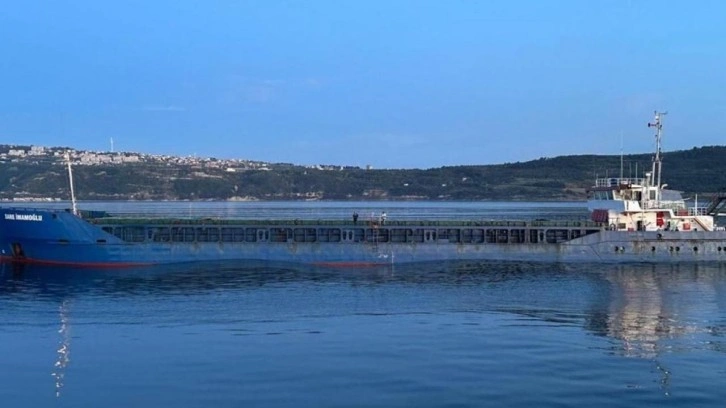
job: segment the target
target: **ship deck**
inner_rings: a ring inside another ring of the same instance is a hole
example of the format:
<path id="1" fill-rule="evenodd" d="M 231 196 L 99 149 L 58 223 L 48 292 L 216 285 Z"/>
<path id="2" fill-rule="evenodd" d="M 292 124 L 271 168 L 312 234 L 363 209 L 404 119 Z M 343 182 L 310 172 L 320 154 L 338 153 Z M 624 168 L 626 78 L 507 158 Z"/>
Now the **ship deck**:
<path id="1" fill-rule="evenodd" d="M 598 228 L 605 227 L 605 224 L 584 220 L 533 220 L 529 221 L 521 220 L 388 220 L 382 224 L 377 221 L 360 220 L 356 223 L 351 220 L 329 219 L 234 219 L 205 217 L 201 218 L 195 218 L 152 216 L 134 216 L 112 217 L 86 218 L 88 222 L 99 225 L 146 225 L 150 226 L 173 225 L 185 225 L 202 226 L 206 225 L 233 226 L 305 226 L 310 227 L 319 226 L 356 227 L 400 227 L 404 228 L 413 227 L 505 227 L 538 228 L 550 227 L 571 228 Z"/>

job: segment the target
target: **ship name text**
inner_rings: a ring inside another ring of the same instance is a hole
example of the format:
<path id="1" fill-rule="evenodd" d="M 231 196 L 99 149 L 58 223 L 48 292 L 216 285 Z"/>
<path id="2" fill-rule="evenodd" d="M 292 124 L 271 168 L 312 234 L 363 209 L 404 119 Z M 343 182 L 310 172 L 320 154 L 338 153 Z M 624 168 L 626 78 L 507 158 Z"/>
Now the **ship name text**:
<path id="1" fill-rule="evenodd" d="M 6 213 L 5 216 L 5 220 L 33 221 L 42 222 L 43 218 L 43 216 L 42 215 L 34 214 L 24 214 Z"/>

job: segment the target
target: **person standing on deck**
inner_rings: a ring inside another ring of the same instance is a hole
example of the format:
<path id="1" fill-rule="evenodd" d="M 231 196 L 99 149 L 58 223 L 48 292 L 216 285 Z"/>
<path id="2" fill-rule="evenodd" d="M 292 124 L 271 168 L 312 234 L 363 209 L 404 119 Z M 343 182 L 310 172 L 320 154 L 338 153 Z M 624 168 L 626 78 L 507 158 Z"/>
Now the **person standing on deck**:
<path id="1" fill-rule="evenodd" d="M 357 224 L 358 217 L 358 213 L 354 211 L 352 216 L 353 220 L 353 223 L 356 224 Z"/>
<path id="2" fill-rule="evenodd" d="M 383 211 L 380 218 L 380 224 L 383 226 L 386 220 L 387 215 L 385 211 Z"/>

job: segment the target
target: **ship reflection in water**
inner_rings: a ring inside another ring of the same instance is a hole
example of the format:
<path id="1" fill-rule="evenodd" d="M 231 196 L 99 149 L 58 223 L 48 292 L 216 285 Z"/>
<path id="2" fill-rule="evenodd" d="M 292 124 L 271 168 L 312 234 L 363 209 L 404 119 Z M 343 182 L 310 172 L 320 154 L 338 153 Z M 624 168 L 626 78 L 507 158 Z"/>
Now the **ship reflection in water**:
<path id="1" fill-rule="evenodd" d="M 711 320 L 717 316 L 723 317 L 725 269 L 723 265 L 704 266 L 700 265 L 673 265 L 656 267 L 649 265 L 619 266 L 615 271 L 603 275 L 611 285 L 610 303 L 605 334 L 623 342 L 622 353 L 627 356 L 655 358 L 661 354 L 683 346 L 682 342 L 697 341 L 691 347 L 718 347 L 723 344 L 720 340 L 723 329 L 723 319 Z M 701 344 L 703 334 L 711 336 L 718 341 L 708 341 Z"/>
<path id="2" fill-rule="evenodd" d="M 12 352 L 6 358 L 9 369 L 0 375 L 0 392 L 11 402 L 32 401 L 27 390 L 44 388 L 26 379 L 41 378 L 36 371 L 52 372 L 54 395 L 75 405 L 106 405 L 104 389 L 120 406 L 140 401 L 130 397 L 140 387 L 177 390 L 171 395 L 160 394 L 145 401 L 159 405 L 199 406 L 227 400 L 250 406 L 284 406 L 260 398 L 283 394 L 284 378 L 299 378 L 309 392 L 297 387 L 301 403 L 330 400 L 330 406 L 344 405 L 347 383 L 351 401 L 391 392 L 378 406 L 395 405 L 397 395 L 415 399 L 423 390 L 452 390 L 442 401 L 457 401 L 469 394 L 468 404 L 479 404 L 484 380 L 491 392 L 486 400 L 510 406 L 526 406 L 551 399 L 577 405 L 605 384 L 600 402 L 606 405 L 631 405 L 650 400 L 615 392 L 622 389 L 648 390 L 649 382 L 638 379 L 650 375 L 657 389 L 649 398 L 708 395 L 715 400 L 726 396 L 722 390 L 711 388 L 725 372 L 726 272 L 725 265 L 577 265 L 526 263 L 467 262 L 339 269 L 286 264 L 254 263 L 195 264 L 116 270 L 0 266 L 0 308 L 14 311 L 0 317 L 0 342 L 38 357 L 27 359 Z M 539 400 L 529 400 L 514 383 L 527 383 L 539 396 Z M 408 389 L 400 378 L 422 384 L 439 386 Z M 197 399 L 205 397 L 204 387 L 214 387 L 216 401 Z M 46 403 L 40 390 L 33 397 L 38 406 Z M 372 370 L 377 374 L 360 383 L 360 376 Z M 306 399 L 304 392 L 322 393 L 317 398 Z M 254 386 L 281 392 L 258 393 Z M 73 364 L 70 358 L 71 341 L 74 345 Z M 54 362 L 47 350 L 56 349 Z M 225 383 L 219 372 L 230 376 Z M 397 380 L 404 389 L 394 389 Z"/>
<path id="3" fill-rule="evenodd" d="M 660 374 L 659 382 L 665 396 L 671 396 L 674 371 L 676 378 L 684 376 L 666 360 L 673 352 L 696 353 L 709 348 L 715 351 L 723 351 L 723 340 L 720 334 L 724 328 L 723 309 L 718 310 L 719 297 L 723 298 L 724 292 L 718 293 L 719 287 L 723 290 L 724 270 L 722 266 L 703 267 L 698 265 L 661 267 L 641 266 L 623 266 L 604 276 L 612 285 L 604 335 L 622 341 L 619 351 L 624 356 L 654 360 L 655 372 Z"/>

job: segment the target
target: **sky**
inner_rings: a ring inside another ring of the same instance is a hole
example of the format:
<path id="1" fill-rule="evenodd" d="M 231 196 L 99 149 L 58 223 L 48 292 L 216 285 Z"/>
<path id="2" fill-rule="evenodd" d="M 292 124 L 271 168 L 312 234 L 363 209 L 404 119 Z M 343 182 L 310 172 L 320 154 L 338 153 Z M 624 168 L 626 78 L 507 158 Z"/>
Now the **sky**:
<path id="1" fill-rule="evenodd" d="M 301 164 L 370 165 L 374 168 L 430 168 L 452 165 L 496 164 L 575 154 L 647 153 L 654 150 L 653 131 L 646 127 L 655 110 L 669 111 L 664 120 L 663 151 L 724 144 L 726 128 L 726 1 L 578 0 L 236 0 L 232 1 L 146 0 L 100 1 L 95 0 L 39 1 L 7 1 L 0 16 L 0 144 L 29 144 L 106 151 L 122 151 Z"/>

